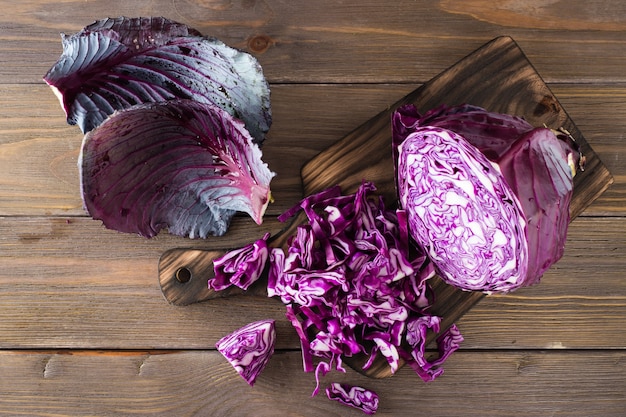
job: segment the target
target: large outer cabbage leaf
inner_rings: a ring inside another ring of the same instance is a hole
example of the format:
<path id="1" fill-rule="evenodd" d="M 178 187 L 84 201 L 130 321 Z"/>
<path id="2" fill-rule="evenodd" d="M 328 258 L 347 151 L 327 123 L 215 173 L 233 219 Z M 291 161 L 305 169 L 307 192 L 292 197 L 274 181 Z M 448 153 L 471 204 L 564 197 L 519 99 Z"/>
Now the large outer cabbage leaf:
<path id="1" fill-rule="evenodd" d="M 441 105 L 420 115 L 414 105 L 406 105 L 398 108 L 394 116 L 394 128 L 398 137 L 405 137 L 414 128 L 420 126 L 429 126 L 438 127 L 453 131 L 462 136 L 491 160 L 497 159 L 506 152 L 520 135 L 535 128 L 524 119 L 513 115 L 490 112 L 478 106 L 464 104 L 456 106 Z"/>
<path id="2" fill-rule="evenodd" d="M 499 166 L 508 183 L 519 198 L 527 221 L 527 234 L 529 250 L 529 265 L 525 285 L 531 285 L 537 283 L 548 268 L 564 255 L 567 233 L 570 220 L 569 207 L 573 192 L 573 169 L 578 163 L 574 160 L 578 154 L 561 135 L 546 128 L 537 128 L 521 136 L 499 160 Z"/>
<path id="3" fill-rule="evenodd" d="M 190 99 L 219 106 L 244 122 L 257 143 L 261 143 L 271 124 L 270 91 L 259 64 L 253 56 L 225 45 L 217 39 L 204 37 L 197 31 L 186 26 L 161 17 L 149 18 L 122 18 L 98 20 L 74 35 L 62 35 L 63 54 L 43 78 L 59 97 L 70 124 L 78 124 L 84 133 L 93 129 L 114 112 L 137 104 L 175 99 Z"/>
<path id="4" fill-rule="evenodd" d="M 410 233 L 419 246 L 423 248 L 435 265 L 440 276 L 448 283 L 467 290 L 478 290 L 488 292 L 514 288 L 525 280 L 528 263 L 528 244 L 525 233 L 526 223 L 520 202 L 496 166 L 461 136 L 449 130 L 428 126 L 415 128 L 400 145 L 397 178 L 401 205 L 408 213 Z"/>
<path id="5" fill-rule="evenodd" d="M 269 184 L 273 174 L 261 159 L 262 154 L 241 122 L 218 107 L 189 100 L 173 100 L 165 102 L 142 104 L 115 113 L 98 127 L 85 135 L 79 160 L 82 194 L 85 207 L 94 218 L 101 220 L 110 229 L 153 237 L 163 228 L 168 228 L 170 233 L 193 238 L 224 234 L 236 211 L 247 212 L 259 225 L 270 198 Z"/>

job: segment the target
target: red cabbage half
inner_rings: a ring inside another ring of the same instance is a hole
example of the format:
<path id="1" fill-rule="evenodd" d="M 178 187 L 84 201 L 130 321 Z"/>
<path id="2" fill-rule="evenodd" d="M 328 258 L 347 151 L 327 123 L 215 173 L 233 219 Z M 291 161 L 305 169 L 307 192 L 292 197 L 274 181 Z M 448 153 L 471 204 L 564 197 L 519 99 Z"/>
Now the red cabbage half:
<path id="1" fill-rule="evenodd" d="M 407 210 L 410 214 L 412 237 L 427 248 L 443 279 L 462 289 L 490 292 L 505 292 L 536 283 L 547 269 L 562 257 L 569 221 L 569 204 L 573 191 L 573 176 L 584 161 L 570 135 L 563 131 L 554 131 L 544 128 L 535 128 L 519 117 L 491 112 L 476 106 L 466 105 L 452 107 L 442 106 L 420 115 L 414 105 L 406 105 L 394 111 L 392 124 L 398 189 Z M 488 213 L 496 213 L 501 208 L 509 208 L 512 203 L 520 213 L 502 211 L 502 227 L 509 221 L 516 233 L 506 234 L 510 248 L 518 247 L 517 251 L 492 253 L 482 240 L 484 230 L 493 230 Z M 501 186 L 501 201 L 483 201 L 488 194 L 478 193 L 473 184 L 475 178 L 482 177 L 487 168 Z M 439 192 L 439 206 L 426 208 L 416 206 L 422 200 L 407 201 L 408 194 L 419 195 L 421 191 L 412 188 L 414 183 L 423 188 L 432 187 L 432 199 Z M 472 202 L 471 210 L 475 215 L 471 218 L 458 218 L 471 206 L 446 205 L 441 197 L 451 193 L 458 194 L 457 201 L 479 195 Z M 488 269 L 475 268 L 476 265 L 492 264 L 496 270 L 508 262 L 520 269 L 503 281 L 502 273 L 506 268 L 495 274 Z M 423 144 L 402 144 L 414 135 L 429 139 L 412 138 L 410 142 L 422 140 L 429 142 L 438 137 L 442 146 L 419 150 Z M 450 159 L 450 155 L 468 155 L 463 161 Z M 439 181 L 441 175 L 447 178 L 446 186 Z M 472 247 L 477 239 L 480 243 L 476 251 Z M 409 178 L 418 171 L 421 178 Z M 462 233 L 457 224 L 462 224 L 466 233 Z M 451 142 L 441 137 L 454 138 Z M 520 258 L 526 250 L 526 259 Z M 465 183 L 464 174 L 470 181 Z"/>
<path id="2" fill-rule="evenodd" d="M 82 195 L 85 207 L 93 218 L 102 220 L 107 228 L 152 238 L 163 228 L 175 235 L 204 238 L 210 235 L 223 235 L 236 211 L 246 212 L 260 225 L 270 198 L 269 184 L 274 174 L 261 159 L 261 152 L 242 123 L 218 107 L 189 100 L 172 100 L 164 102 L 138 105 L 115 113 L 84 137 L 79 162 Z"/>
<path id="3" fill-rule="evenodd" d="M 161 17 L 145 18 L 120 18 L 99 20 L 70 36 L 62 35 L 63 53 L 44 78 L 59 97 L 70 124 L 78 124 L 84 133 L 90 131 L 114 112 L 137 104 L 175 99 L 190 99 L 219 106 L 233 116 L 242 120 L 257 143 L 261 143 L 271 124 L 270 95 L 269 86 L 256 59 L 251 55 L 227 46 L 217 39 L 202 36 L 199 32 L 182 24 Z"/>
<path id="4" fill-rule="evenodd" d="M 401 205 L 408 212 L 410 232 L 417 244 L 424 249 L 437 268 L 439 274 L 447 283 L 469 290 L 493 291 L 516 286 L 526 278 L 528 247 L 525 235 L 526 221 L 519 201 L 497 168 L 482 154 L 462 137 L 448 130 L 432 127 L 415 128 L 401 145 L 398 166 L 398 182 Z"/>
<path id="5" fill-rule="evenodd" d="M 240 328 L 219 340 L 216 344 L 216 348 L 245 380 L 250 386 L 254 385 L 256 379 L 266 366 L 274 352 L 276 338 L 275 325 L 275 320 L 268 319 L 251 323 Z"/>

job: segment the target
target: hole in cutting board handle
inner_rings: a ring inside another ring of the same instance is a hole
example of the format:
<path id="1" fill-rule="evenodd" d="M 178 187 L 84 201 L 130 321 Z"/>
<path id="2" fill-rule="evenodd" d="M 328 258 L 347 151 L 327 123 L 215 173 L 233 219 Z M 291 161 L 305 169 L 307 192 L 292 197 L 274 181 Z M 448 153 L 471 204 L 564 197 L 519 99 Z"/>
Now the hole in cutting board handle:
<path id="1" fill-rule="evenodd" d="M 191 272 L 188 268 L 184 267 L 179 267 L 175 273 L 175 277 L 177 281 L 184 284 L 185 283 L 189 282 L 192 278 L 193 276 Z"/>

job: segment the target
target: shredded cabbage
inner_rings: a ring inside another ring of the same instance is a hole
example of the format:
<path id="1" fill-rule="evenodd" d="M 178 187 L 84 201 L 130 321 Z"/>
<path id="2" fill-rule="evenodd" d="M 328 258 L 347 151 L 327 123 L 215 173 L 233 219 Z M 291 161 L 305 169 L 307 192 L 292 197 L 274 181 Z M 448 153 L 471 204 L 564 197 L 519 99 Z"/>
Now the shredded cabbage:
<path id="1" fill-rule="evenodd" d="M 375 392 L 361 387 L 338 383 L 331 383 L 326 389 L 326 394 L 329 399 L 338 401 L 343 404 L 349 406 L 359 409 L 369 415 L 375 414 L 378 408 L 379 398 Z"/>
<path id="2" fill-rule="evenodd" d="M 215 274 L 208 282 L 208 287 L 216 291 L 223 290 L 234 285 L 247 291 L 250 285 L 258 280 L 264 270 L 269 255 L 269 251 L 267 243 L 270 234 L 266 233 L 263 238 L 256 241 L 239 249 L 229 251 L 219 258 L 213 261 Z"/>
<path id="3" fill-rule="evenodd" d="M 297 233 L 291 237 L 286 251 L 280 248 L 271 248 L 267 295 L 279 297 L 287 306 L 287 315 L 301 340 L 304 370 L 308 372 L 315 370 L 317 383 L 313 395 L 317 394 L 321 377 L 332 370 L 344 371 L 341 358 L 363 353 L 370 356 L 364 368 L 368 369 L 377 355 L 382 355 L 388 362 L 393 373 L 399 368 L 401 360 L 407 361 L 426 382 L 441 374 L 432 370 L 440 366 L 447 356 L 459 347 L 462 338 L 455 327 L 444 332 L 445 343 L 440 344 L 440 360 L 434 363 L 423 360 L 415 351 L 424 353 L 423 341 L 410 345 L 414 338 L 409 332 L 408 324 L 418 319 L 435 320 L 438 324 L 440 319 L 427 313 L 431 302 L 431 291 L 428 281 L 435 273 L 433 265 L 421 251 L 409 244 L 405 212 L 387 209 L 382 198 L 370 198 L 375 189 L 374 183 L 364 182 L 354 195 L 342 195 L 339 187 L 333 187 L 305 198 L 294 208 L 284 213 L 279 219 L 284 220 L 304 209 L 309 222 L 298 227 Z M 314 367 L 314 358 L 319 358 L 320 362 Z"/>

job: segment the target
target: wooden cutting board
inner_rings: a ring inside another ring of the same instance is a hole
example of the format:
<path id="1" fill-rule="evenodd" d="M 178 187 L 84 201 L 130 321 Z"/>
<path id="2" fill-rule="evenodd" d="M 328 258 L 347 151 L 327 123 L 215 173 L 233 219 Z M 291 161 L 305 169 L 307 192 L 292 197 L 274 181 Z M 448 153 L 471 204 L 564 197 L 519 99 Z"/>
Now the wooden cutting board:
<path id="1" fill-rule="evenodd" d="M 338 184 L 346 194 L 354 192 L 364 179 L 373 182 L 388 204 L 397 201 L 395 189 L 391 142 L 391 114 L 400 105 L 414 103 L 422 113 L 441 104 L 455 105 L 467 103 L 483 107 L 490 111 L 523 116 L 534 126 L 562 127 L 568 130 L 580 145 L 586 159 L 586 169 L 575 177 L 575 186 L 570 208 L 572 220 L 607 189 L 614 179 L 518 46 L 510 37 L 498 37 L 477 50 L 380 113 L 304 165 L 301 172 L 305 195 L 309 195 Z M 212 260 L 223 252 L 185 249 L 172 249 L 161 256 L 159 267 L 159 279 L 164 296 L 171 304 L 184 305 L 243 292 L 238 289 L 215 292 L 207 289 L 207 280 L 212 274 Z M 436 278 L 432 283 L 436 296 L 433 313 L 442 316 L 441 327 L 443 331 L 460 318 L 485 296 L 481 293 L 457 290 Z M 391 374 L 387 362 L 382 358 L 366 371 L 361 370 L 365 357 L 345 358 L 348 364 L 356 370 L 371 377 L 385 377 Z M 303 219 L 301 215 L 274 239 L 272 246 L 282 246 Z M 253 286 L 249 293 L 261 296 L 267 296 L 263 286 Z M 430 342 L 437 336 L 430 334 Z"/>

